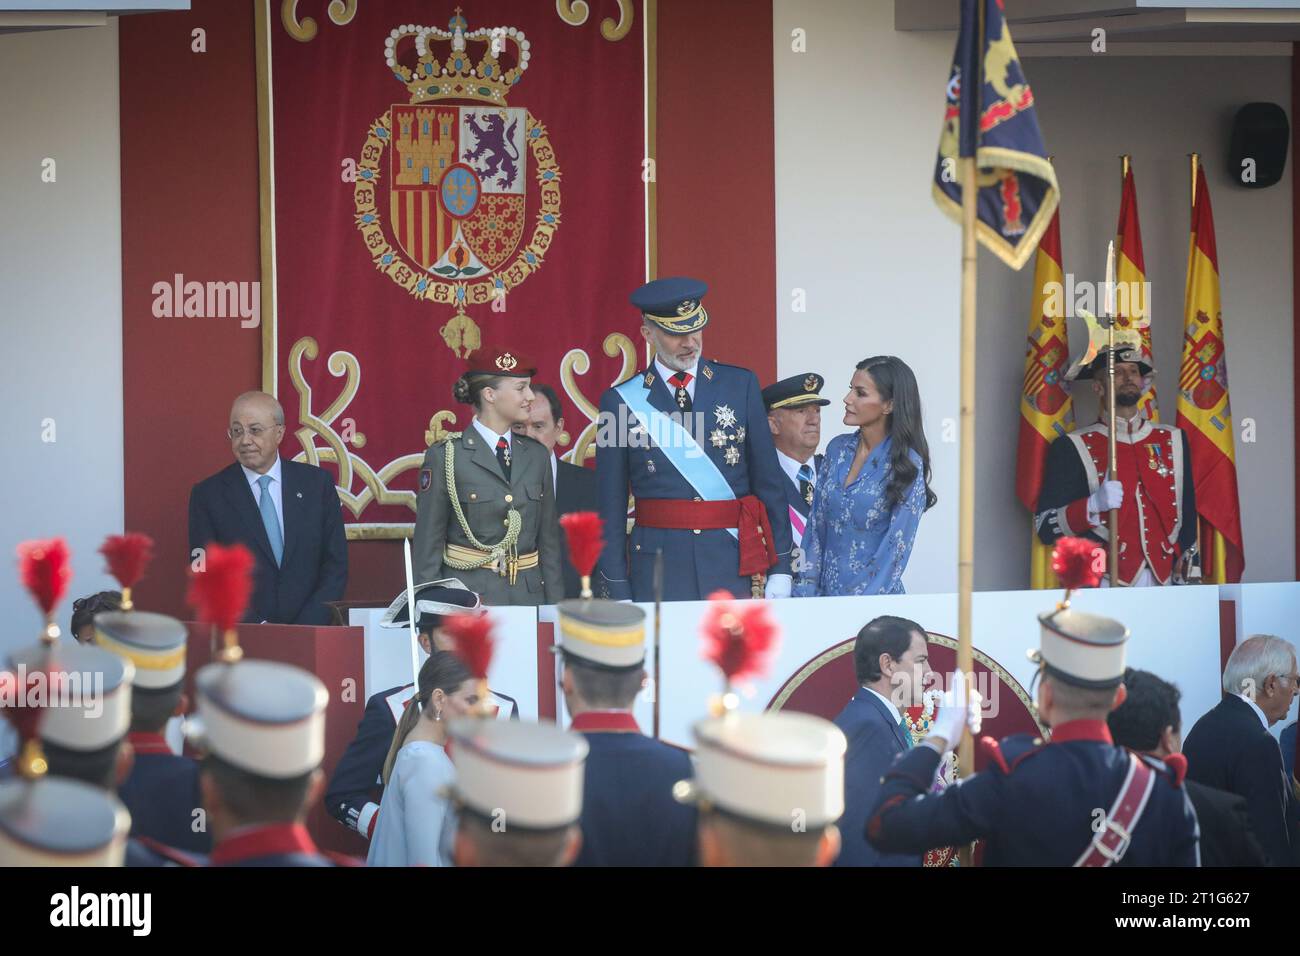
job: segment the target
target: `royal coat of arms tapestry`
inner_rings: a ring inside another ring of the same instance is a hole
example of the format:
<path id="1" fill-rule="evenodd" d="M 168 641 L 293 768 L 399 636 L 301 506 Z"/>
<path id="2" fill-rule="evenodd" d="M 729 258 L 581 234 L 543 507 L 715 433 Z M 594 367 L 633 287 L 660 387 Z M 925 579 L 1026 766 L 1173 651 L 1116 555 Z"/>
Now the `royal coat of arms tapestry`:
<path id="1" fill-rule="evenodd" d="M 262 0 L 257 9 L 263 232 L 263 384 L 286 408 L 285 457 L 322 465 L 335 473 L 349 538 L 402 536 L 414 524 L 417 472 L 428 444 L 469 424 L 473 409 L 454 401 L 451 388 L 479 344 L 511 348 L 537 362 L 537 378 L 561 394 L 569 440 L 555 452 L 581 465 L 592 443 L 600 392 L 636 369 L 635 316 L 627 296 L 646 276 L 646 138 L 644 15 L 641 1 L 448 0 Z"/>

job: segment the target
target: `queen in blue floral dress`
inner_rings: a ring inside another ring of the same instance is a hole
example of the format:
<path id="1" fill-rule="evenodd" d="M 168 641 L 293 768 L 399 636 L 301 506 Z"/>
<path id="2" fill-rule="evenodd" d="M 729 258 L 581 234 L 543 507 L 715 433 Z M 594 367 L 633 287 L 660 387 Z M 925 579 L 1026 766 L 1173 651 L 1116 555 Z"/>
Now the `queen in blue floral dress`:
<path id="1" fill-rule="evenodd" d="M 937 500 L 929 487 L 928 449 L 921 426 L 919 395 L 910 369 L 897 358 L 881 357 L 858 364 L 846 401 L 845 424 L 859 425 L 855 431 L 835 437 L 827 447 L 803 541 L 803 551 L 796 562 L 795 596 L 887 594 L 905 593 L 902 580 L 922 514 Z M 855 460 L 864 457 L 859 467 L 854 475 Z"/>

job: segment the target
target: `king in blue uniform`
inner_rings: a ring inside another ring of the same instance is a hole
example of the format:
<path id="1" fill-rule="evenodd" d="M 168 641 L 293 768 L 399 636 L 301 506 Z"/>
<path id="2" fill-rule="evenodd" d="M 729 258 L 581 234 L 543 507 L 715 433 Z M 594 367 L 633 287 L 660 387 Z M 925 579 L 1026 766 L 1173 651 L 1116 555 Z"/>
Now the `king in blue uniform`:
<path id="1" fill-rule="evenodd" d="M 644 285 L 631 295 L 632 304 L 643 314 L 642 335 L 657 353 L 647 368 L 604 393 L 599 408 L 596 462 L 599 507 L 607 541 L 598 566 L 599 597 L 652 601 L 655 553 L 663 551 L 663 599 L 696 601 L 721 588 L 738 597 L 787 597 L 791 589 L 791 542 L 783 475 L 778 464 L 758 381 L 752 371 L 702 358 L 702 331 L 709 317 L 701 301 L 708 285 L 692 278 L 663 278 Z M 628 492 L 636 499 L 636 525 L 629 536 L 626 531 Z"/>
<path id="2" fill-rule="evenodd" d="M 1160 761 L 1114 745 L 1105 720 L 1108 713 L 1123 702 L 1124 647 L 1129 631 L 1117 621 L 1075 611 L 1065 601 L 1055 611 L 1040 616 L 1043 643 L 1034 656 L 1040 666 L 1038 713 L 1051 728 L 1050 740 L 1022 735 L 996 742 L 986 737 L 979 742 L 990 759 L 989 768 L 938 794 L 927 793 L 940 759 L 958 742 L 971 720 L 960 696 L 956 706 L 940 708 L 927 739 L 900 757 L 886 776 L 866 826 L 866 838 L 881 851 L 903 854 L 984 840 L 984 866 L 1200 866 L 1197 818 L 1181 785 L 1187 765 L 1179 754 Z"/>

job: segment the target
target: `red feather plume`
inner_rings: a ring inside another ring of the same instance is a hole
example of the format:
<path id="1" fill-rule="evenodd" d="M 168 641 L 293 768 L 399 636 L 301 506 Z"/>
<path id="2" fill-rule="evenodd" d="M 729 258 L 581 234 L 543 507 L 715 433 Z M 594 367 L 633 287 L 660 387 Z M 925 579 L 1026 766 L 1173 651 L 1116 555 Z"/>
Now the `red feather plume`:
<path id="1" fill-rule="evenodd" d="M 154 543 L 152 538 L 142 533 L 131 532 L 123 535 L 109 535 L 99 550 L 106 560 L 109 572 L 125 590 L 134 587 L 143 576 L 144 570 L 152 560 Z"/>
<path id="2" fill-rule="evenodd" d="M 443 619 L 442 631 L 450 636 L 453 642 L 453 651 L 470 670 L 473 676 L 480 680 L 486 680 L 488 671 L 495 649 L 495 643 L 492 636 L 493 626 L 488 614 L 454 614 Z"/>
<path id="3" fill-rule="evenodd" d="M 604 545 L 603 534 L 603 523 L 598 513 L 591 511 L 580 511 L 566 514 L 560 517 L 559 521 L 567 536 L 570 559 L 580 576 L 590 578 Z"/>
<path id="4" fill-rule="evenodd" d="M 44 614 L 48 618 L 65 595 L 72 576 L 69 549 L 63 537 L 46 540 L 34 540 L 21 543 L 17 548 L 23 585 L 32 595 Z"/>
<path id="5" fill-rule="evenodd" d="M 736 602 L 730 592 L 719 590 L 709 596 L 710 606 L 702 622 L 701 633 L 704 640 L 704 657 L 718 666 L 730 684 L 747 681 L 765 675 L 779 640 L 779 629 L 772 619 L 764 601 Z"/>
<path id="6" fill-rule="evenodd" d="M 190 582 L 186 600 L 196 610 L 200 621 L 215 625 L 223 632 L 233 629 L 247 607 L 252 586 L 253 555 L 243 544 L 226 547 L 213 543 L 205 547 L 204 571 L 189 571 Z"/>
<path id="7" fill-rule="evenodd" d="M 1063 586 L 1068 590 L 1097 586 L 1105 567 L 1105 553 L 1103 548 L 1094 541 L 1077 537 L 1063 537 L 1057 541 L 1053 553 L 1052 568 Z"/>

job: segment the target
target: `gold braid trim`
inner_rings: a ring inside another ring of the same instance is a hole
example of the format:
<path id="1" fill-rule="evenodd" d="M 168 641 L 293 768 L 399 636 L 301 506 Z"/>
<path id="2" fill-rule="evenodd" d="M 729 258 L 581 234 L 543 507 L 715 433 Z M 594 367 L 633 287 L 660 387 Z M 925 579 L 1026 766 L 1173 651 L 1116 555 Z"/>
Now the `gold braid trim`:
<path id="1" fill-rule="evenodd" d="M 512 507 L 508 511 L 506 534 L 497 545 L 488 545 L 479 541 L 469 527 L 460 504 L 454 477 L 454 442 L 448 440 L 445 444 L 445 478 L 452 507 L 461 528 L 467 539 L 473 547 L 484 553 L 478 558 L 463 561 L 444 554 L 443 562 L 458 570 L 466 570 L 479 568 L 503 558 L 500 574 L 505 577 L 509 570 L 510 583 L 514 585 L 518 562 L 517 542 L 522 526 L 521 514 Z"/>

